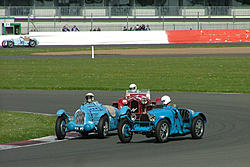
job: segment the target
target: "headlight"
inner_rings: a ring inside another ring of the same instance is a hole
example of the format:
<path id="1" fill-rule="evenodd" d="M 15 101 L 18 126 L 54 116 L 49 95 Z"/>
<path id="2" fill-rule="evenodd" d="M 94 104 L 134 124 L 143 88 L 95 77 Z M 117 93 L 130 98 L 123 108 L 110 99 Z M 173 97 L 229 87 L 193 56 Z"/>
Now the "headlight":
<path id="1" fill-rule="evenodd" d="M 141 103 L 145 105 L 147 104 L 147 99 L 146 98 L 142 98 Z"/>
<path id="2" fill-rule="evenodd" d="M 131 120 L 134 121 L 136 120 L 136 115 L 134 114 L 131 115 Z"/>
<path id="3" fill-rule="evenodd" d="M 155 116 L 154 115 L 150 115 L 149 118 L 150 121 L 153 122 L 155 121 Z"/>

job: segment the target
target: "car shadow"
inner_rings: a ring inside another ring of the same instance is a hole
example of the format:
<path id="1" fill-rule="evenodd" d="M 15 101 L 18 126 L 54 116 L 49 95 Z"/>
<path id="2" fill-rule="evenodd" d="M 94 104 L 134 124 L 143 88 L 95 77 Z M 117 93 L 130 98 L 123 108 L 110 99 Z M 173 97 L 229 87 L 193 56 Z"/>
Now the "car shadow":
<path id="1" fill-rule="evenodd" d="M 71 140 L 77 140 L 81 139 L 79 140 L 86 139 L 106 139 L 112 136 L 116 136 L 117 134 L 117 132 L 109 132 L 107 137 L 105 138 L 99 138 L 97 134 L 98 133 L 91 133 L 86 136 L 82 136 L 79 132 L 78 136 L 75 136 L 74 138 L 68 139 Z"/>
<path id="2" fill-rule="evenodd" d="M 185 140 L 193 140 L 192 137 L 186 136 L 180 136 L 178 137 L 169 137 L 167 142 L 165 143 L 177 142 Z M 150 143 L 159 144 L 163 144 L 158 142 L 157 142 L 155 138 L 152 137 L 152 138 L 144 140 L 138 141 L 133 141 L 133 138 L 130 143 L 132 144 L 134 143 L 138 144 L 139 143 Z M 120 141 L 118 142 L 116 143 L 118 144 L 124 144 L 120 142 Z"/>

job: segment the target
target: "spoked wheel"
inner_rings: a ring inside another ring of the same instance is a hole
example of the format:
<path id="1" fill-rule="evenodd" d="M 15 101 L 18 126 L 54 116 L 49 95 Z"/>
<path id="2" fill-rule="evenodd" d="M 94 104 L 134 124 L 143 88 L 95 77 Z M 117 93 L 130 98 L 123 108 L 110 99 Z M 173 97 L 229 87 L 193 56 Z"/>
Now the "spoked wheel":
<path id="1" fill-rule="evenodd" d="M 169 134 L 169 122 L 166 120 L 162 120 L 158 122 L 156 129 L 156 138 L 157 142 L 158 142 L 162 143 L 167 141 Z"/>
<path id="2" fill-rule="evenodd" d="M 6 41 L 4 41 L 3 40 L 2 45 L 3 48 L 7 48 L 8 46 Z"/>
<path id="3" fill-rule="evenodd" d="M 30 48 L 31 47 L 35 47 L 36 46 L 36 42 L 34 40 L 30 40 L 29 43 Z"/>
<path id="4" fill-rule="evenodd" d="M 103 138 L 107 137 L 109 129 L 108 118 L 105 116 L 103 117 L 99 120 L 98 129 L 98 136 L 99 138 Z"/>
<path id="5" fill-rule="evenodd" d="M 123 119 L 119 122 L 118 127 L 118 134 L 119 138 L 122 143 L 129 143 L 131 141 L 133 134 L 133 132 L 131 132 L 132 126 L 132 125 L 127 119 Z"/>
<path id="6" fill-rule="evenodd" d="M 195 117 L 192 122 L 191 132 L 192 138 L 197 139 L 203 138 L 202 137 L 204 134 L 205 129 L 204 122 L 203 118 L 199 116 L 197 117 Z"/>
<path id="7" fill-rule="evenodd" d="M 66 134 L 67 123 L 65 117 L 63 116 L 59 116 L 56 121 L 56 125 L 55 127 L 57 139 L 60 140 L 64 139 Z"/>
<path id="8" fill-rule="evenodd" d="M 8 41 L 7 44 L 9 48 L 13 48 L 14 44 L 12 41 Z"/>

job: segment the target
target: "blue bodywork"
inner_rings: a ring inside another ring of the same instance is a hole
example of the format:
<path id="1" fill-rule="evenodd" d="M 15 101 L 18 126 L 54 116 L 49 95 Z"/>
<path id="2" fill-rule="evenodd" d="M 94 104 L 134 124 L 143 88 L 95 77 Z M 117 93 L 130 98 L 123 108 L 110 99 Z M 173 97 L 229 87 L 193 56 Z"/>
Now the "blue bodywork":
<path id="1" fill-rule="evenodd" d="M 116 130 L 117 128 L 118 123 L 118 119 L 120 116 L 119 111 L 118 109 L 113 107 L 113 113 L 110 113 L 106 106 L 99 103 L 94 102 L 94 103 L 85 104 L 81 105 L 79 109 L 75 112 L 74 117 L 70 117 L 66 112 L 65 110 L 61 109 L 56 112 L 59 117 L 62 116 L 66 117 L 67 123 L 65 131 L 67 132 L 71 131 L 82 132 L 86 132 L 88 133 L 97 131 L 99 121 L 102 117 L 106 116 L 108 119 L 109 131 Z"/>
<path id="2" fill-rule="evenodd" d="M 147 112 L 147 114 L 149 118 L 149 120 L 142 120 L 139 118 L 135 120 L 132 120 L 132 116 L 125 114 L 129 112 L 125 111 L 130 109 L 126 106 L 121 109 L 121 114 L 120 119 L 126 118 L 131 124 L 132 128 L 127 127 L 130 132 L 139 133 L 152 137 L 156 135 L 155 134 L 156 127 L 159 121 L 165 119 L 169 122 L 170 131 L 169 135 L 183 135 L 190 134 L 191 132 L 192 120 L 196 117 L 200 115 L 206 124 L 207 120 L 204 114 L 199 112 L 195 112 L 189 109 L 181 108 L 175 108 L 171 106 L 163 106 L 160 108 L 155 108 Z M 125 134 L 126 136 L 126 132 L 125 130 Z"/>
<path id="3" fill-rule="evenodd" d="M 2 46 L 5 47 L 21 46 L 27 46 L 34 47 L 39 44 L 38 40 L 34 38 L 26 37 L 22 37 L 22 36 L 18 38 L 7 39 L 2 42 Z M 12 46 L 9 45 L 10 41 L 13 45 L 14 46 L 10 45 Z"/>

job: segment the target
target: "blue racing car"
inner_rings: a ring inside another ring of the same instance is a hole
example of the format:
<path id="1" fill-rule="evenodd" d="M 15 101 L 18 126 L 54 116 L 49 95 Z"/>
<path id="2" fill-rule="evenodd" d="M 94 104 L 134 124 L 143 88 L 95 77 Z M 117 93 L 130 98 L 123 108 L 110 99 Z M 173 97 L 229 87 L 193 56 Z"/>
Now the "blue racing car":
<path id="1" fill-rule="evenodd" d="M 2 47 L 7 48 L 7 47 L 12 48 L 15 46 L 21 46 L 34 47 L 39 44 L 38 40 L 37 40 L 34 38 L 32 38 L 24 36 L 24 38 L 22 35 L 21 37 L 14 39 L 9 39 L 3 40 L 2 45 Z"/>
<path id="2" fill-rule="evenodd" d="M 81 105 L 80 108 L 75 113 L 73 118 L 68 115 L 65 111 L 66 110 L 61 109 L 57 111 L 58 118 L 57 118 L 55 127 L 56 135 L 59 140 L 64 139 L 67 132 L 74 131 L 78 132 L 82 134 L 82 136 L 86 136 L 90 133 L 93 132 L 97 132 L 99 138 L 105 138 L 108 134 L 109 131 L 116 130 L 118 125 L 118 119 L 120 115 L 118 109 L 114 107 L 106 105 L 103 105 L 95 101 L 94 100 L 94 96 L 91 92 L 86 95 L 86 103 Z"/>
<path id="3" fill-rule="evenodd" d="M 192 138 L 197 139 L 201 139 L 205 131 L 205 124 L 207 120 L 204 114 L 199 112 L 195 112 L 192 110 L 184 108 L 180 108 L 172 107 L 170 104 L 171 101 L 169 96 L 163 96 L 161 99 L 162 104 L 158 105 L 153 105 L 148 103 L 146 98 L 141 100 L 141 104 L 144 111 L 142 114 L 138 115 L 133 114 L 128 106 L 122 107 L 120 111 L 120 119 L 118 127 L 118 134 L 119 138 L 122 143 L 126 143 L 130 142 L 134 133 L 145 135 L 147 137 L 155 137 L 158 142 L 162 143 L 167 141 L 169 136 L 182 136 L 186 135 L 191 134 Z"/>

